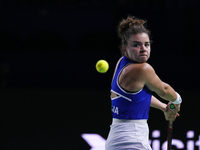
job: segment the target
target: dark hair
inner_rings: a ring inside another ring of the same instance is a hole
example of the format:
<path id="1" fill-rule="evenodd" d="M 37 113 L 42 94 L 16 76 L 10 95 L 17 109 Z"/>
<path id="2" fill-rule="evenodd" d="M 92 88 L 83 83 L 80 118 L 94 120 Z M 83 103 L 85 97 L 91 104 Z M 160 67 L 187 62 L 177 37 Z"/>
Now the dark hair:
<path id="1" fill-rule="evenodd" d="M 120 39 L 121 37 L 121 46 L 119 47 L 122 47 L 122 45 L 127 45 L 127 43 L 128 39 L 132 36 L 130 35 L 135 35 L 139 33 L 146 33 L 149 37 L 150 39 L 150 29 L 149 31 L 146 27 L 146 23 L 147 21 L 141 19 L 135 18 L 137 17 L 131 16 L 130 15 L 125 19 L 124 19 L 119 23 L 117 31 L 118 31 L 118 35 Z M 122 54 L 123 56 L 123 52 L 121 49 Z"/>

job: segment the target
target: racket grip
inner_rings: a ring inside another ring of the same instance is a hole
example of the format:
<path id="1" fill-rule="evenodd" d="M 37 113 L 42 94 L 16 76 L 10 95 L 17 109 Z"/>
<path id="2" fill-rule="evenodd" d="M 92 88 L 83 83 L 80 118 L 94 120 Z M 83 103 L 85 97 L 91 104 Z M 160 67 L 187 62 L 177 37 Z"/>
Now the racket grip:
<path id="1" fill-rule="evenodd" d="M 175 110 L 176 107 L 175 106 L 172 102 L 169 106 L 169 108 L 171 111 Z"/>

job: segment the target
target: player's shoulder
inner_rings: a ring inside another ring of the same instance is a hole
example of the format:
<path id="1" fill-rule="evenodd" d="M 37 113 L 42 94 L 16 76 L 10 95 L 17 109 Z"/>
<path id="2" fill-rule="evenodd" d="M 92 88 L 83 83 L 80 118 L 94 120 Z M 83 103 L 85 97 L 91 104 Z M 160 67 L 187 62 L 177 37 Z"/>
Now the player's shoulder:
<path id="1" fill-rule="evenodd" d="M 154 72 L 154 71 L 153 67 L 149 64 L 145 62 L 146 63 L 134 63 L 129 65 L 125 68 L 124 69 L 122 73 L 127 75 L 131 75 L 133 77 L 137 77 L 142 78 L 140 77 L 145 78 L 146 76 L 150 76 L 148 75 Z"/>
<path id="2" fill-rule="evenodd" d="M 123 70 L 121 74 L 121 75 L 125 77 L 128 76 L 130 78 L 132 79 L 130 80 L 134 80 L 134 81 L 139 79 L 141 80 L 145 80 L 147 76 L 148 77 L 151 73 L 152 74 L 153 69 L 151 65 L 145 62 L 146 63 L 134 63 L 130 64 L 126 67 Z"/>
<path id="3" fill-rule="evenodd" d="M 153 71 L 154 70 L 152 66 L 148 63 L 144 62 L 146 63 L 134 63 L 130 65 L 129 64 L 129 69 L 133 71 L 144 72 Z"/>

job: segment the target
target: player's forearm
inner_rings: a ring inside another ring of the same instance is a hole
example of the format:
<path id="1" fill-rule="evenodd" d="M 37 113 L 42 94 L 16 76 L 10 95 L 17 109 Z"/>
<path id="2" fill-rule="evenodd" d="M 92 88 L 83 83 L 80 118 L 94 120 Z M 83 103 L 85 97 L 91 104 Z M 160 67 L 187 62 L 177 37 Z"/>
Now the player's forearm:
<path id="1" fill-rule="evenodd" d="M 176 100 L 177 99 L 177 95 L 173 88 L 168 84 L 163 82 L 163 88 L 162 92 L 158 93 L 158 95 L 163 99 L 168 101 L 172 101 L 172 102 Z"/>
<path id="2" fill-rule="evenodd" d="M 166 106 L 168 106 L 164 103 L 163 103 L 155 97 L 153 96 L 152 95 L 151 101 L 151 105 L 150 106 L 154 108 L 159 109 L 163 111 L 166 111 Z"/>

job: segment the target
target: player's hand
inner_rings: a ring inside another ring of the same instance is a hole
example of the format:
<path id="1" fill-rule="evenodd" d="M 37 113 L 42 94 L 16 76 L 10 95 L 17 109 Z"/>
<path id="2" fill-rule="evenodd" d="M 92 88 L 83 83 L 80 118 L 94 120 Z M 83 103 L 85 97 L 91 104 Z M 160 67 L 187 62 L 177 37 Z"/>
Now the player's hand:
<path id="1" fill-rule="evenodd" d="M 175 109 L 171 110 L 169 107 L 171 103 L 170 101 L 166 107 L 166 111 L 164 111 L 165 119 L 168 121 L 175 121 L 176 117 L 179 117 L 180 116 L 178 112 L 180 111 L 180 104 L 178 105 L 174 105 L 175 107 Z"/>

